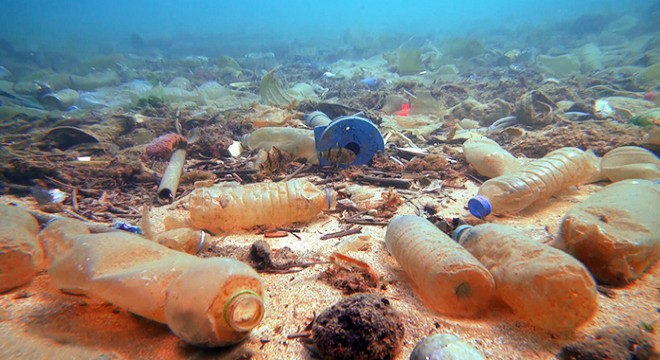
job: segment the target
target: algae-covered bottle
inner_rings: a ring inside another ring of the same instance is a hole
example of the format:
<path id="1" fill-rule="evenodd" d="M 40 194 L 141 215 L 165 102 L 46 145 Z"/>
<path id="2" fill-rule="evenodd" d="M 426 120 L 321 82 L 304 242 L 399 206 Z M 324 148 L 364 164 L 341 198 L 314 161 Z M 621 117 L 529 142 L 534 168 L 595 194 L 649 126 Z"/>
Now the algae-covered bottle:
<path id="1" fill-rule="evenodd" d="M 60 219 L 50 223 L 39 235 L 47 256 L 48 273 L 56 287 L 67 292 L 93 295 L 136 314 L 152 320 L 167 324 L 172 331 L 184 341 L 193 345 L 209 347 L 224 346 L 239 342 L 248 336 L 250 331 L 260 323 L 264 313 L 264 287 L 257 273 L 247 264 L 228 258 L 200 258 L 170 249 L 137 235 L 121 231 L 106 233 L 91 234 L 85 224 L 77 220 Z"/>
<path id="2" fill-rule="evenodd" d="M 493 291 L 494 282 L 490 273 L 466 250 L 424 218 L 408 215 L 398 216 L 391 220 L 387 228 L 385 239 L 388 250 L 417 286 L 419 293 L 429 306 L 440 313 L 456 316 L 473 316 L 486 307 Z"/>
<path id="3" fill-rule="evenodd" d="M 599 160 L 592 151 L 584 151 L 571 147 L 566 147 L 548 153 L 545 157 L 533 161 L 516 172 L 490 179 L 482 184 L 477 195 L 468 201 L 468 208 L 475 217 L 483 218 L 492 212 L 497 214 L 508 213 L 516 213 L 526 208 L 539 199 L 546 199 L 571 186 L 583 184 L 595 179 L 600 176 Z"/>
<path id="4" fill-rule="evenodd" d="M 323 189 L 304 179 L 297 179 L 286 182 L 268 183 L 258 183 L 245 185 L 229 184 L 223 184 L 195 189 L 190 196 L 190 214 L 192 225 L 197 228 L 204 229 L 213 232 L 223 232 L 243 229 L 247 230 L 257 226 L 275 226 L 308 221 L 314 218 L 322 211 L 333 207 L 335 202 L 335 195 L 333 191 L 327 188 Z"/>
<path id="5" fill-rule="evenodd" d="M 467 161 L 481 175 L 491 178 L 511 173 L 521 168 L 522 161 L 511 154 L 494 141 L 485 137 L 468 139 L 463 145 L 463 151 Z"/>
<path id="6" fill-rule="evenodd" d="M 302 158 L 311 163 L 318 163 L 318 157 L 316 153 L 316 148 L 314 134 L 313 130 L 283 127 L 265 127 L 254 130 L 251 134 L 246 136 L 244 141 L 250 150 L 261 149 L 269 151 L 274 147 L 279 150 L 288 152 L 292 154 L 297 158 Z"/>
<path id="7" fill-rule="evenodd" d="M 460 226 L 454 231 L 454 238 L 490 271 L 495 281 L 496 286 L 495 293 L 505 303 L 510 306 L 514 313 L 534 325 L 551 332 L 570 331 L 576 329 L 592 318 L 598 308 L 596 287 L 593 279 L 585 267 L 573 257 L 555 248 L 530 239 L 526 233 L 503 225 L 493 224 L 482 224 L 473 227 L 468 225 Z"/>
<path id="8" fill-rule="evenodd" d="M 575 206 L 565 214 L 561 222 L 559 233 L 555 246 L 568 252 L 580 260 L 600 283 L 612 285 L 624 285 L 636 279 L 652 264 L 660 257 L 660 221 L 658 217 L 658 205 L 660 201 L 660 184 L 653 181 L 638 179 L 628 179 L 610 185 L 593 194 L 582 203 Z"/>

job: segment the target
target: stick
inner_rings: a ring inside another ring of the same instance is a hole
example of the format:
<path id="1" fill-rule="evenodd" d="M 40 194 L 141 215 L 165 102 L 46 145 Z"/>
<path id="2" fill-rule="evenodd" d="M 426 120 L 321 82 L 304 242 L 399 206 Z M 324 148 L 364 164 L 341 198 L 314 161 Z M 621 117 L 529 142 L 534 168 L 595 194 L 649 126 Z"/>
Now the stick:
<path id="1" fill-rule="evenodd" d="M 171 154 L 170 161 L 162 177 L 157 193 L 158 202 L 162 205 L 172 203 L 176 195 L 176 193 L 179 183 L 186 157 L 186 149 L 177 149 Z"/>
<path id="2" fill-rule="evenodd" d="M 406 189 L 410 188 L 412 184 L 409 180 L 393 178 L 383 178 L 368 176 L 360 176 L 356 179 L 359 181 L 384 186 L 390 186 L 398 188 L 402 188 Z"/>
<path id="3" fill-rule="evenodd" d="M 326 240 L 339 237 L 360 233 L 362 231 L 362 227 L 357 227 L 348 230 L 330 233 L 324 235 L 320 237 L 320 240 Z"/>

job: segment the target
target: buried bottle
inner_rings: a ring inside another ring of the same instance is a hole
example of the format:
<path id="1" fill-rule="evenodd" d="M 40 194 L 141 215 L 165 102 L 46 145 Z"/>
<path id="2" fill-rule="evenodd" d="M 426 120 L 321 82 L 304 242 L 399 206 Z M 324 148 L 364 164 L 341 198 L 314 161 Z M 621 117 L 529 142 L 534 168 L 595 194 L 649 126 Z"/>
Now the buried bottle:
<path id="1" fill-rule="evenodd" d="M 50 223 L 39 235 L 45 251 L 48 273 L 56 287 L 66 292 L 93 295 L 136 314 L 152 320 L 167 324 L 172 331 L 184 341 L 194 345 L 208 347 L 224 346 L 239 342 L 248 336 L 250 331 L 260 323 L 264 313 L 264 287 L 257 273 L 247 264 L 228 258 L 200 258 L 167 248 L 137 235 L 121 231 L 91 235 L 85 224 L 77 220 L 59 219 Z"/>
<path id="2" fill-rule="evenodd" d="M 555 246 L 573 255 L 583 263 L 600 283 L 611 285 L 624 285 L 636 279 L 660 257 L 660 224 L 657 213 L 657 205 L 660 201 L 660 184 L 653 181 L 638 179 L 629 179 L 612 184 L 593 194 L 582 203 L 575 206 L 563 217 Z"/>
<path id="3" fill-rule="evenodd" d="M 495 292 L 498 298 L 508 305 L 517 315 L 534 325 L 551 332 L 572 331 L 591 319 L 598 308 L 596 287 L 594 281 L 584 266 L 573 257 L 557 249 L 530 239 L 526 233 L 503 225 L 493 224 L 482 224 L 473 227 L 469 225 L 459 226 L 454 233 L 454 238 L 490 271 L 495 281 L 496 287 Z"/>
<path id="4" fill-rule="evenodd" d="M 306 222 L 311 220 L 324 210 L 333 207 L 336 199 L 334 192 L 328 188 L 322 189 L 303 179 L 290 180 L 292 181 L 273 183 L 258 183 L 245 185 L 231 184 L 220 184 L 209 187 L 202 187 L 194 190 L 190 196 L 190 212 L 191 222 L 194 227 L 215 233 L 238 230 L 247 230 L 257 226 L 276 226 L 299 222 Z"/>
<path id="5" fill-rule="evenodd" d="M 571 186 L 580 185 L 595 180 L 600 176 L 599 159 L 591 150 L 585 152 L 577 148 L 566 147 L 548 153 L 545 157 L 533 161 L 528 165 L 515 172 L 493 178 L 483 183 L 478 191 L 478 195 L 469 200 L 468 207 L 471 213 L 476 217 L 483 218 L 492 212 L 498 214 L 519 212 L 526 208 L 536 201 L 542 199 L 546 199 Z"/>
<path id="6" fill-rule="evenodd" d="M 424 218 L 407 215 L 395 217 L 388 225 L 385 238 L 387 248 L 416 285 L 425 302 L 435 310 L 441 313 L 454 316 L 473 316 L 486 307 L 493 291 L 494 283 L 492 276 L 478 260 L 462 247 Z"/>

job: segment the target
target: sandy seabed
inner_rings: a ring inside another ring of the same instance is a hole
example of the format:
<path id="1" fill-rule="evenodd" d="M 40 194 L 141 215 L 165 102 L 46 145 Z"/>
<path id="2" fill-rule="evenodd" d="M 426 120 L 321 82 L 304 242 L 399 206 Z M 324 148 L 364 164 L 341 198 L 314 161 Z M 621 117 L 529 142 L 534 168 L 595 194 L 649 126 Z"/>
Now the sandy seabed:
<path id="1" fill-rule="evenodd" d="M 31 284 L 0 296 L 0 359 L 237 359 L 242 358 L 265 359 L 313 359 L 313 354 L 297 339 L 288 339 L 287 335 L 301 332 L 314 316 L 344 297 L 341 291 L 318 279 L 319 275 L 331 265 L 317 265 L 292 274 L 261 274 L 268 295 L 264 320 L 242 344 L 226 349 L 199 349 L 186 345 L 170 332 L 167 326 L 146 320 L 98 299 L 64 294 L 53 287 L 46 273 L 40 273 Z M 372 234 L 372 243 L 368 251 L 351 251 L 350 255 L 371 265 L 388 287 L 379 293 L 388 298 L 404 319 L 405 331 L 403 350 L 397 359 L 407 359 L 416 343 L 425 336 L 437 333 L 453 333 L 474 346 L 488 359 L 553 359 L 563 345 L 586 337 L 607 326 L 635 326 L 658 319 L 660 302 L 660 266 L 656 263 L 639 280 L 624 288 L 615 289 L 613 298 L 598 294 L 599 310 L 595 317 L 574 334 L 547 334 L 522 322 L 503 306 L 492 306 L 476 319 L 457 319 L 435 314 L 426 307 L 415 293 L 414 286 L 387 251 L 384 244 L 385 226 L 364 226 L 363 233 Z M 604 185 L 592 184 L 569 190 L 514 217 L 488 218 L 489 221 L 526 229 L 540 241 L 548 241 L 550 234 L 556 234 L 562 214 Z M 342 238 L 319 241 L 321 235 L 342 229 L 338 221 L 331 214 L 320 216 L 298 233 L 300 239 L 290 235 L 283 238 L 267 239 L 273 251 L 287 246 L 301 258 L 323 258 L 335 251 Z M 444 189 L 436 195 L 421 194 L 399 208 L 398 214 L 414 214 L 417 207 L 429 203 L 438 207 L 440 216 L 449 217 L 469 217 L 464 205 L 469 197 L 476 193 L 476 185 L 468 180 L 463 189 Z M 212 238 L 213 247 L 232 245 L 245 248 L 264 237 L 255 233 Z M 152 215 L 158 228 L 159 220 L 172 213 L 186 214 L 177 204 L 156 209 Z M 18 203 L 26 208 L 35 206 L 28 200 L 5 196 L 0 199 L 2 203 Z M 370 187 L 370 191 L 378 193 L 385 189 Z"/>

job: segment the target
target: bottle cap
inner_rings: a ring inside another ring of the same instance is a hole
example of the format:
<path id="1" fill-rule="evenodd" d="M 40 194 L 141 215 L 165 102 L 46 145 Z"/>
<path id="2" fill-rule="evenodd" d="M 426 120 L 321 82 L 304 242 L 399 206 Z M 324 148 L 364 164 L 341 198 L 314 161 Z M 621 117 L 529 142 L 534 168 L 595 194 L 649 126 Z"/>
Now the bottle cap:
<path id="1" fill-rule="evenodd" d="M 465 224 L 459 226 L 454 230 L 452 235 L 453 239 L 457 242 L 459 241 L 461 236 L 464 231 L 469 229 L 473 227 L 473 226 Z"/>
<path id="2" fill-rule="evenodd" d="M 491 204 L 486 196 L 479 195 L 472 198 L 468 201 L 468 208 L 471 214 L 479 218 L 483 218 L 490 214 L 492 210 Z"/>

